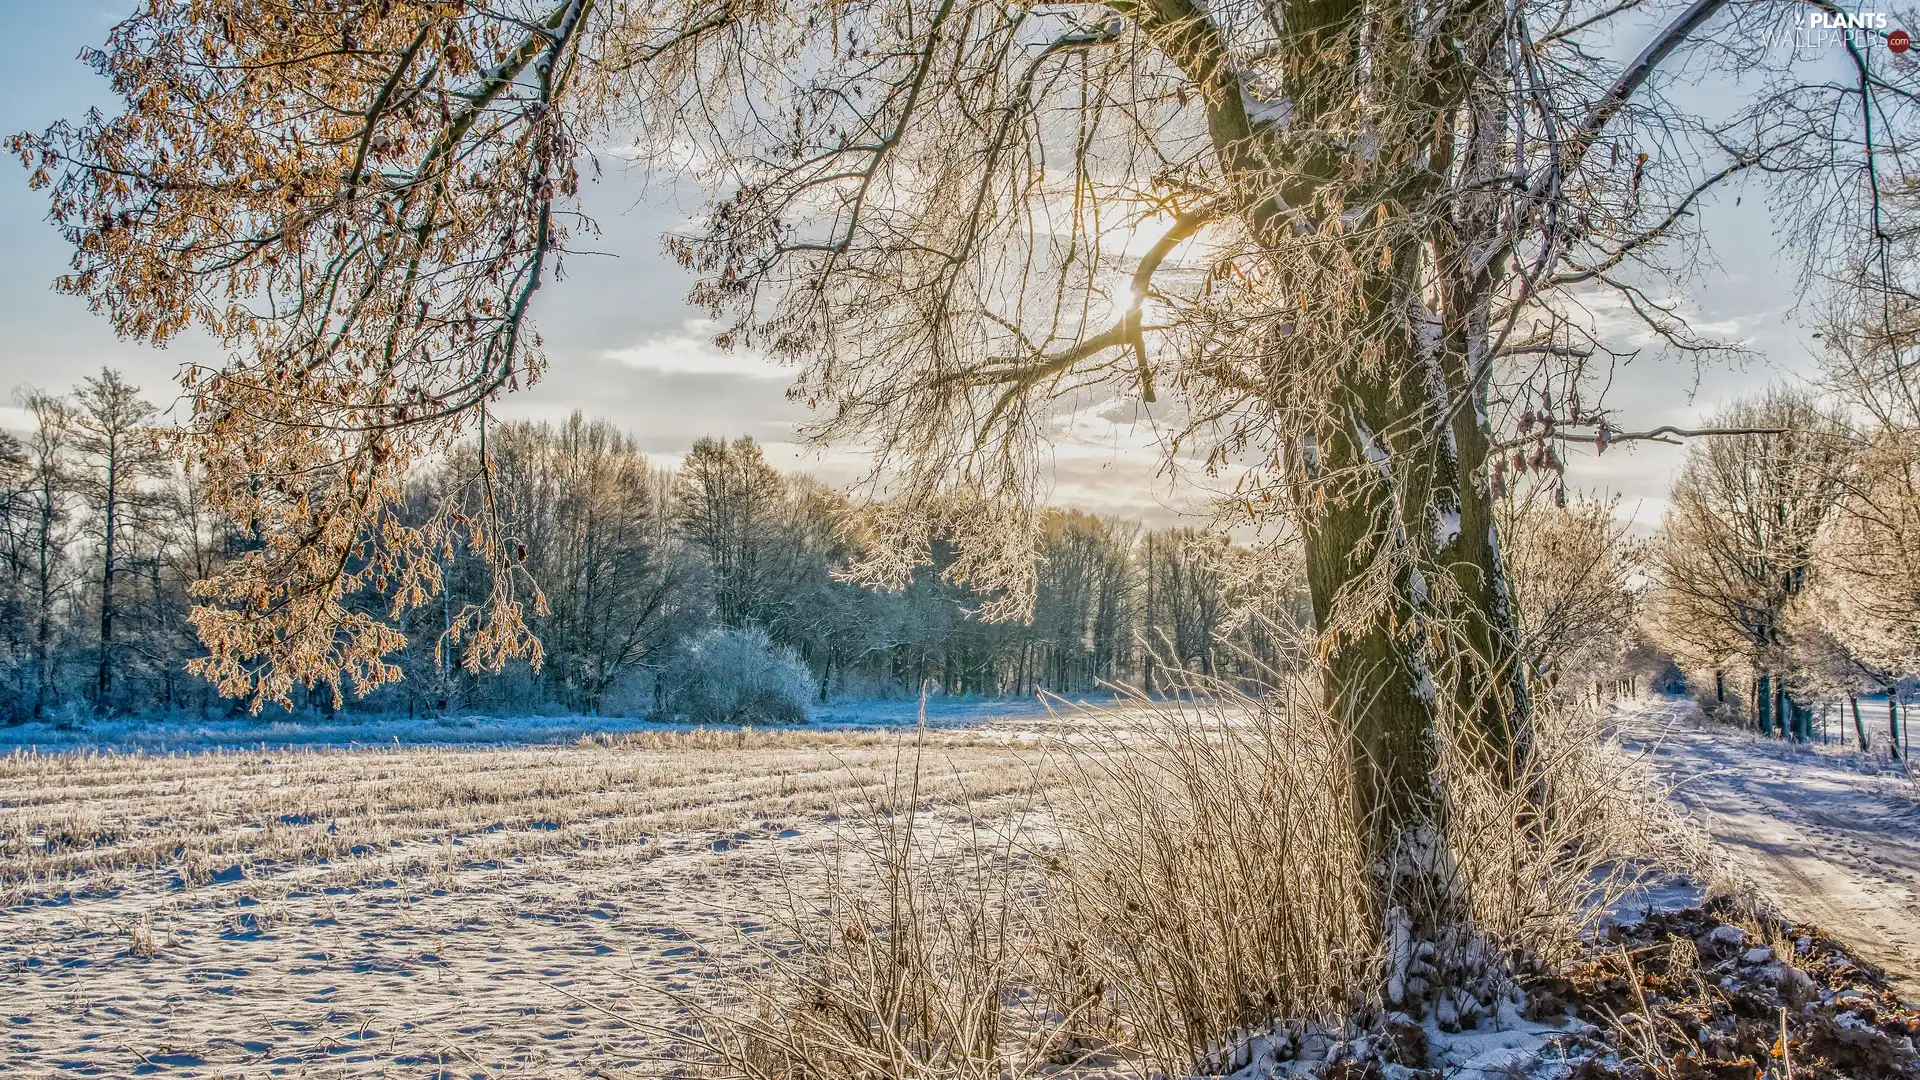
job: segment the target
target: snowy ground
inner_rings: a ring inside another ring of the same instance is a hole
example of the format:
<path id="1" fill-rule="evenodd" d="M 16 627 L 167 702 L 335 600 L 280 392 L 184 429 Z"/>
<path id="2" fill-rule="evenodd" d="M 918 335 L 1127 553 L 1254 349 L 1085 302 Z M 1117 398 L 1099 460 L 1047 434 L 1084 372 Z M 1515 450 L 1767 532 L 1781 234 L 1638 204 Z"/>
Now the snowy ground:
<path id="1" fill-rule="evenodd" d="M 441 717 L 369 716 L 343 714 L 335 718 L 255 719 L 128 718 L 86 721 L 76 726 L 39 722 L 0 728 L 0 754 L 10 750 L 100 750 L 153 752 L 304 747 L 366 747 L 521 746 L 563 744 L 590 737 L 688 731 L 690 725 L 654 723 L 643 719 L 573 715 L 503 717 L 459 714 Z M 925 713 L 930 728 L 960 727 L 1013 720 L 1040 720 L 1065 703 L 1055 700 L 962 697 L 931 699 Z M 912 726 L 919 722 L 920 703 L 913 699 L 845 701 L 813 707 L 807 728 L 827 731 Z M 1075 696 L 1072 706 L 1110 707 L 1110 696 Z"/>
<path id="2" fill-rule="evenodd" d="M 911 702 L 825 713 L 808 731 L 561 730 L 507 721 L 461 729 L 493 747 L 400 744 L 457 742 L 417 728 L 343 745 L 274 746 L 274 736 L 174 728 L 160 745 L 217 748 L 193 754 L 11 752 L 0 761 L 0 1076 L 660 1076 L 659 1045 L 609 1014 L 670 1021 L 674 1007 L 660 991 L 693 987 L 750 942 L 782 935 L 780 915 L 812 890 L 849 822 L 885 797 L 910 749 Z M 1791 915 L 1816 922 L 1909 982 L 1920 968 L 1920 811 L 1905 775 L 1836 749 L 1796 749 L 1686 722 L 1680 705 L 1643 701 L 1621 714 L 1621 740 L 1675 784 L 1675 795 Z M 1016 818 L 1048 787 L 1038 732 L 1060 728 L 1039 706 L 935 703 L 921 794 L 953 829 Z M 1466 1076 L 1514 1047 L 1454 1040 L 1446 1060 Z"/>
<path id="3" fill-rule="evenodd" d="M 658 1076 L 657 1046 L 605 1010 L 660 1021 L 674 1014 L 662 991 L 692 986 L 757 935 L 780 934 L 779 914 L 812 889 L 838 834 L 891 790 L 906 742 L 891 732 L 649 734 L 607 744 L 491 749 L 282 750 L 181 755 L 11 755 L 0 761 L 0 1076 Z M 981 732 L 932 732 L 919 792 L 958 828 L 1002 819 L 1028 805 L 1041 778 L 1031 752 Z"/>
<path id="4" fill-rule="evenodd" d="M 1813 922 L 1889 973 L 1909 998 L 1920 996 L 1920 801 L 1920 790 L 1897 764 L 1838 746 L 1794 747 L 1720 725 L 1701 725 L 1685 701 L 1658 699 L 1628 704 L 1618 716 L 1620 738 L 1628 752 L 1643 755 L 1673 787 L 1673 798 L 1688 809 L 1741 870 L 1790 918 Z"/>

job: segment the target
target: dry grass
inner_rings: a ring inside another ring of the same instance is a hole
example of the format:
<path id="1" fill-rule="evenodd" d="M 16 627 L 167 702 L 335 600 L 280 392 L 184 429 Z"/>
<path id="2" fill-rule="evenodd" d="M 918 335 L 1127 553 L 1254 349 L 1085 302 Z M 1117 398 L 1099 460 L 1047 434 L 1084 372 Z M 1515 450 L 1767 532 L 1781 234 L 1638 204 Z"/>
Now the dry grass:
<path id="1" fill-rule="evenodd" d="M 818 891 L 789 894 L 779 933 L 757 943 L 739 964 L 718 967 L 698 991 L 670 995 L 690 1022 L 659 1030 L 704 1072 L 763 1080 L 869 1080 L 880 1077 L 902 1080 L 998 1080 L 1023 1073 L 1056 1050 L 1036 1036 L 1059 1028 L 1029 984 L 1036 958 L 1023 950 L 1036 939 L 1026 921 L 1038 875 L 1030 845 L 1046 829 L 1032 799 L 1006 813 L 983 817 L 975 800 L 962 807 L 940 807 L 926 799 L 938 772 L 918 747 L 897 765 L 891 791 L 878 794 L 837 832 L 835 843 L 818 851 L 817 873 L 796 876 L 819 885 Z"/>
<path id="2" fill-rule="evenodd" d="M 1247 1034 L 1280 1018 L 1330 1022 L 1350 1005 L 1352 988 L 1369 980 L 1375 961 L 1364 921 L 1367 905 L 1355 820 L 1337 733 L 1318 711 L 1285 698 L 1254 701 L 1215 688 L 1211 697 L 1161 703 L 1136 725 L 1091 722 L 1089 737 L 1062 753 L 1070 782 L 1054 790 L 1064 839 L 1049 886 L 1044 945 L 1059 971 L 1054 980 L 1074 1000 L 1083 1029 L 1073 1037 L 1091 1046 L 1103 1042 L 1173 1073 L 1228 1064 Z"/>
<path id="3" fill-rule="evenodd" d="M 1213 686 L 1207 696 L 1065 721 L 1050 740 L 1043 803 L 989 831 L 915 829 L 915 819 L 876 821 L 844 844 L 871 864 L 864 893 L 837 883 L 816 906 L 795 905 L 782 927 L 794 946 L 727 973 L 738 996 L 692 1009 L 697 1021 L 678 1032 L 685 1052 L 713 1075 L 744 1078 L 1015 1077 L 1114 1067 L 1158 1076 L 1227 1072 L 1245 1063 L 1255 1034 L 1298 1038 L 1309 1026 L 1335 1030 L 1383 1010 L 1366 989 L 1379 984 L 1385 959 L 1365 918 L 1365 880 L 1339 734 L 1318 710 L 1286 696 L 1253 701 Z M 1472 948 L 1507 951 L 1490 993 L 1513 993 L 1499 978 L 1571 955 L 1601 909 L 1618 893 L 1628 861 L 1661 851 L 1658 791 L 1622 775 L 1622 763 L 1594 743 L 1591 716 L 1543 709 L 1535 789 L 1546 794 L 1548 814 L 1477 779 L 1457 775 L 1450 788 L 1459 882 L 1477 922 Z"/>
<path id="4" fill-rule="evenodd" d="M 1651 772 L 1620 756 L 1601 737 L 1607 725 L 1587 704 L 1548 700 L 1535 706 L 1533 756 L 1526 774 L 1513 789 L 1505 789 L 1452 752 L 1446 758 L 1455 848 L 1460 852 L 1460 871 L 1477 927 L 1492 940 L 1525 949 L 1527 956 L 1509 957 L 1526 968 L 1557 963 L 1583 949 L 1601 915 L 1628 887 L 1633 876 L 1662 867 L 1695 869 L 1703 857 L 1702 838 L 1676 816 Z M 1522 792 L 1537 792 L 1544 802 L 1537 811 Z"/>

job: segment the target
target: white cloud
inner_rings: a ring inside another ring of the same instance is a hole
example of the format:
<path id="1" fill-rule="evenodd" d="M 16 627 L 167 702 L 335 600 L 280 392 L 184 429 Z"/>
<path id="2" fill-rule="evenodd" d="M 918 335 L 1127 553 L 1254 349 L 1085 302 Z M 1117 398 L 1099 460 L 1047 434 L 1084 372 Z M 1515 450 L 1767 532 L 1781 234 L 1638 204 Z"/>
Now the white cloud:
<path id="1" fill-rule="evenodd" d="M 634 369 L 665 374 L 723 374 L 773 380 L 790 380 L 794 374 L 760 354 L 742 349 L 724 350 L 714 345 L 712 339 L 717 328 L 712 320 L 695 318 L 683 321 L 679 331 L 654 336 L 628 347 L 605 351 L 604 358 Z"/>

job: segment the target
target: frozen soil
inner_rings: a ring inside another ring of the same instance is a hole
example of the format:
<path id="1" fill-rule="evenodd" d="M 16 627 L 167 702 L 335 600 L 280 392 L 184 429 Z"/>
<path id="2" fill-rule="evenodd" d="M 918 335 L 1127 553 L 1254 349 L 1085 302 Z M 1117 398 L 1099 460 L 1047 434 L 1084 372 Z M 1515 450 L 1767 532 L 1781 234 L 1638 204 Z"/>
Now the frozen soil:
<path id="1" fill-rule="evenodd" d="M 912 744 L 891 733 L 740 733 L 643 736 L 552 748 L 233 752 L 170 756 L 17 754 L 0 760 L 0 1076 L 658 1076 L 657 1047 L 618 1017 L 672 1020 L 667 991 L 692 989 L 758 935 L 776 934 L 850 821 L 881 812 Z M 939 819 L 964 826 L 1024 812 L 1045 775 L 1033 752 L 991 732 L 930 733 L 919 793 Z"/>
<path id="2" fill-rule="evenodd" d="M 1308 1038 L 1260 1036 L 1247 1046 L 1252 1060 L 1228 1080 L 1866 1080 L 1920 1079 L 1920 1015 L 1897 996 L 1884 976 L 1817 928 L 1756 914 L 1727 895 L 1700 903 L 1700 891 L 1682 879 L 1662 878 L 1635 896 L 1640 903 L 1612 911 L 1589 951 L 1555 969 L 1523 973 L 1524 1001 L 1506 1003 L 1472 1030 L 1450 1032 L 1391 1013 L 1366 1031 Z"/>
<path id="3" fill-rule="evenodd" d="M 1822 1080 L 1920 1077 L 1920 1055 L 1914 1048 L 1920 1017 L 1893 993 L 1887 980 L 1817 928 L 1746 914 L 1724 898 L 1698 908 L 1648 912 L 1642 919 L 1611 925 L 1592 955 L 1531 989 L 1531 1006 L 1538 1011 L 1565 1009 L 1602 1037 L 1569 1054 L 1565 1071 L 1574 1080 L 1759 1080 L 1764 1077 Z"/>
<path id="4" fill-rule="evenodd" d="M 1690 812 L 1732 862 L 1785 917 L 1819 926 L 1865 960 L 1882 969 L 1907 1000 L 1920 1000 L 1920 804 L 1906 771 L 1883 758 L 1836 746 L 1792 746 L 1725 726 L 1700 722 L 1689 702 L 1654 700 L 1632 703 L 1617 714 L 1618 733 L 1624 750 L 1645 758 L 1672 787 L 1672 798 Z"/>

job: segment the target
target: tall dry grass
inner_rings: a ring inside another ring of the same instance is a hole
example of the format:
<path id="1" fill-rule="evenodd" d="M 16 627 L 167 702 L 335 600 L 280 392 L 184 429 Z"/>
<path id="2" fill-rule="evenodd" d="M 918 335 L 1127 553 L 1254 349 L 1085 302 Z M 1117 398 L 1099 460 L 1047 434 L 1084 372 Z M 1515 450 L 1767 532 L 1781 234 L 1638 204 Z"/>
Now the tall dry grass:
<path id="1" fill-rule="evenodd" d="M 1041 951 L 1055 960 L 1058 988 L 1081 998 L 1100 992 L 1077 1013 L 1090 1030 L 1075 1037 L 1105 1039 L 1116 1049 L 1170 1071 L 1226 1063 L 1246 1035 L 1280 1016 L 1330 1022 L 1345 1012 L 1353 987 L 1369 979 L 1375 960 L 1362 914 L 1368 909 L 1359 835 L 1339 733 L 1323 712 L 1289 693 L 1256 700 L 1215 685 L 1173 700 L 1141 702 L 1127 723 L 1089 722 L 1082 737 L 1059 747 L 1067 781 L 1051 792 L 1061 840 L 1040 913 Z"/>
<path id="2" fill-rule="evenodd" d="M 1170 700 L 1135 698 L 1130 708 L 1070 717 L 1046 748 L 1049 782 L 1032 812 L 998 827 L 935 828 L 916 809 L 917 769 L 903 769 L 893 798 L 900 814 L 874 817 L 848 838 L 864 874 L 835 873 L 827 897 L 794 905 L 787 948 L 769 951 L 732 1001 L 693 1009 L 696 1020 L 675 1037 L 713 1075 L 766 1080 L 1015 1077 L 1113 1067 L 1151 1075 L 1223 1074 L 1246 1062 L 1254 1035 L 1280 1042 L 1381 1017 L 1382 935 L 1367 923 L 1367 880 L 1340 730 L 1298 686 L 1255 698 L 1215 683 Z M 1495 978 L 1476 990 L 1483 999 L 1514 992 L 1506 977 L 1569 954 L 1621 884 L 1621 868 L 1659 848 L 1656 791 L 1631 777 L 1594 740 L 1595 718 L 1549 701 L 1539 708 L 1537 750 L 1520 797 L 1472 770 L 1471 756 L 1449 747 L 1445 761 L 1456 884 L 1475 923 L 1465 935 Z"/>
<path id="3" fill-rule="evenodd" d="M 1560 961 L 1578 951 L 1598 920 L 1638 873 L 1654 865 L 1691 866 L 1696 859 L 1652 774 L 1613 750 L 1603 718 L 1587 703 L 1546 698 L 1534 705 L 1532 757 L 1511 788 L 1475 767 L 1464 746 L 1450 743 L 1443 754 L 1452 839 L 1458 858 L 1462 894 L 1468 899 L 1476 929 L 1486 938 L 1524 954 L 1508 957 L 1524 968 Z"/>
<path id="4" fill-rule="evenodd" d="M 716 970 L 697 989 L 673 996 L 687 1023 L 673 1029 L 650 1028 L 675 1047 L 674 1061 L 694 1061 L 696 1073 L 766 1080 L 995 1079 L 1023 1073 L 1047 1052 L 1030 1037 L 1053 1026 L 1042 997 L 1030 989 L 1032 927 L 1024 925 L 1037 875 L 1031 855 L 1031 802 L 988 821 L 970 811 L 936 810 L 923 799 L 927 759 L 916 749 L 896 761 L 893 782 L 843 822 L 826 864 L 804 879 L 819 884 L 816 894 L 790 896 L 782 933 L 770 942 L 756 940 L 747 966 Z"/>

